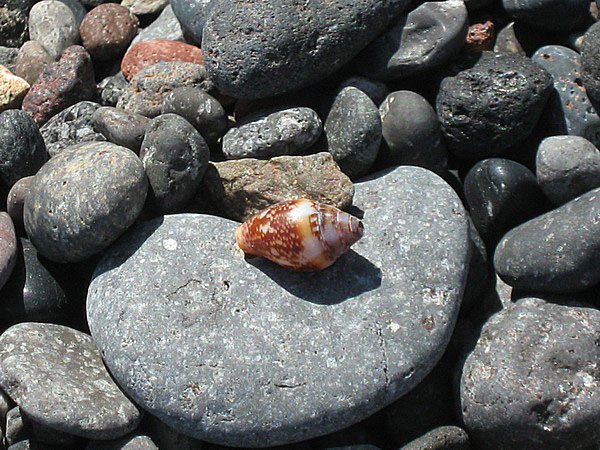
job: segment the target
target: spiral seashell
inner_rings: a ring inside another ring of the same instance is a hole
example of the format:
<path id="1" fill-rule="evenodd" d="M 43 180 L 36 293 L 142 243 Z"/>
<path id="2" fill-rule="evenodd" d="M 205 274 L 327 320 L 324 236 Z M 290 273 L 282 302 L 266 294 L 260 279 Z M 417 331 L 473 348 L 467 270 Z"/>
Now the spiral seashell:
<path id="1" fill-rule="evenodd" d="M 321 270 L 331 265 L 356 242 L 363 236 L 364 229 L 362 223 L 359 219 L 332 206 L 305 199 L 297 199 L 278 203 L 254 215 L 235 230 L 236 240 L 239 246 L 246 254 L 262 256 L 283 266 L 303 271 Z"/>

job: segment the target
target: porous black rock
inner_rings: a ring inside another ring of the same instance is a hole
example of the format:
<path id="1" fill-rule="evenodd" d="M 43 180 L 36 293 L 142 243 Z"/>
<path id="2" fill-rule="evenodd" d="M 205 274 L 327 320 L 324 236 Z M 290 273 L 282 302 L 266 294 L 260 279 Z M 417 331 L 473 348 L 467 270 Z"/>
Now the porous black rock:
<path id="1" fill-rule="evenodd" d="M 543 68 L 526 57 L 516 54 L 483 52 L 475 66 L 443 80 L 437 97 L 436 108 L 447 144 L 457 157 L 482 159 L 491 156 L 496 156 L 529 136 L 537 122 L 553 87 L 551 75 Z"/>
<path id="2" fill-rule="evenodd" d="M 314 3 L 297 0 L 281 0 L 274 3 L 256 0 L 241 0 L 234 2 L 217 2 L 213 7 L 210 15 L 203 29 L 202 44 L 205 64 L 212 80 L 220 91 L 236 98 L 255 98 L 268 97 L 312 84 L 338 70 L 390 24 L 394 17 L 400 14 L 407 4 L 408 0 L 338 0 Z"/>

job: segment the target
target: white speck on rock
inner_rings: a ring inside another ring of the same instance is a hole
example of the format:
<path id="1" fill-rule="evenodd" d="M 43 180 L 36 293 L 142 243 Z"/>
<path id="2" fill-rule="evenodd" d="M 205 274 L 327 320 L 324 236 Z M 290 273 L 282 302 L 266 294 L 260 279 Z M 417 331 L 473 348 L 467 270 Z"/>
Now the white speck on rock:
<path id="1" fill-rule="evenodd" d="M 167 250 L 172 251 L 176 249 L 178 245 L 176 240 L 174 239 L 166 239 L 164 240 L 163 241 L 163 247 Z"/>

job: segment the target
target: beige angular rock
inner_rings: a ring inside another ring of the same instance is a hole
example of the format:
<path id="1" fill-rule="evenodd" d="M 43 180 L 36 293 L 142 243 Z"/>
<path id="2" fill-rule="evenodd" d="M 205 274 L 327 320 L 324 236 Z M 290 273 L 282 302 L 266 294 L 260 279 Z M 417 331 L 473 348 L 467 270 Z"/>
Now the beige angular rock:
<path id="1" fill-rule="evenodd" d="M 161 11 L 169 4 L 169 0 L 122 0 L 121 5 L 129 8 L 132 13 L 137 15 L 152 14 L 157 13 Z"/>
<path id="2" fill-rule="evenodd" d="M 0 65 L 0 112 L 10 109 L 16 109 L 20 108 L 23 98 L 29 90 L 30 86 L 25 80 L 15 75 L 4 66 Z"/>

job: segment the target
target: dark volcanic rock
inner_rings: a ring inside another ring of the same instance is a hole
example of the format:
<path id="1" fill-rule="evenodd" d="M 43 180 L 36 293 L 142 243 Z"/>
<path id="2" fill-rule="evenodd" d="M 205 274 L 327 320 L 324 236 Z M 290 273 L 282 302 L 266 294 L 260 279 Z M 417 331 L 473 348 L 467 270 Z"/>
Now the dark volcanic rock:
<path id="1" fill-rule="evenodd" d="M 585 33 L 581 51 L 582 77 L 582 81 L 590 98 L 600 103 L 600 22 L 597 22 L 588 29 Z"/>
<path id="2" fill-rule="evenodd" d="M 560 31 L 573 29 L 583 24 L 588 15 L 589 7 L 589 1 L 585 0 L 502 0 L 502 5 L 506 12 L 518 20 L 537 28 L 541 28 L 552 31 Z"/>

